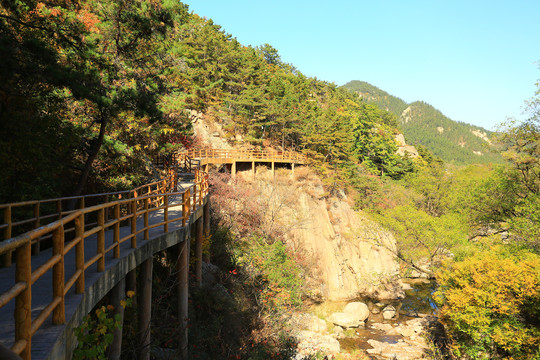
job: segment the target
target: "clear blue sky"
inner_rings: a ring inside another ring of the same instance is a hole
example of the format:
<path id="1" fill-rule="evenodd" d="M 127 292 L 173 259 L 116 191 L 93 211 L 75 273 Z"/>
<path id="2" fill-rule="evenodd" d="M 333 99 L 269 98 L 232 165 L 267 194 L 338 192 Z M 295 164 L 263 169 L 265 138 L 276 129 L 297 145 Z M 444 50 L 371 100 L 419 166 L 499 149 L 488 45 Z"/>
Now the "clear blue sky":
<path id="1" fill-rule="evenodd" d="M 283 61 L 294 64 L 305 75 L 342 85 L 351 80 L 366 81 L 408 102 L 419 100 L 426 101 L 453 119 L 493 129 L 508 117 L 523 118 L 522 112 L 525 100 L 534 96 L 535 84 L 540 77 L 538 62 L 540 58 L 540 0 L 408 0 L 332 1 L 276 0 L 185 0 L 191 11 L 211 19 L 244 45 L 258 46 L 267 43 L 278 49 Z"/>

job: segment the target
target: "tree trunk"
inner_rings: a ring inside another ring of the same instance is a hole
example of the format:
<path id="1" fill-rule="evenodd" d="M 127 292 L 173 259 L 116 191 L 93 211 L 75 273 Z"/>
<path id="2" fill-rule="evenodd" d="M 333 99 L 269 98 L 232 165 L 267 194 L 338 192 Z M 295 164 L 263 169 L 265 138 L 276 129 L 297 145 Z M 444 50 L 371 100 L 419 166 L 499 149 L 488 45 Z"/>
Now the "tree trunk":
<path id="1" fill-rule="evenodd" d="M 100 130 L 98 137 L 94 140 L 92 144 L 86 161 L 83 169 L 80 175 L 79 180 L 72 196 L 77 196 L 81 195 L 86 185 L 93 163 L 96 158 L 103 143 L 105 133 L 107 124 L 107 116 L 101 112 Z"/>

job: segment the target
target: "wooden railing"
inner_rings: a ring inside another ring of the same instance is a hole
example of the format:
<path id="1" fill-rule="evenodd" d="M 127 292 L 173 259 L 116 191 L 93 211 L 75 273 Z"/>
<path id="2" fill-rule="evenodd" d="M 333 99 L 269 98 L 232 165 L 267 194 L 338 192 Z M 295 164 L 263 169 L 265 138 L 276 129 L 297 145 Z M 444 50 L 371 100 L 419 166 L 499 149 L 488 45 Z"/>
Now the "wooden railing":
<path id="1" fill-rule="evenodd" d="M 163 227 L 163 233 L 169 232 L 169 224 L 180 223 L 185 226 L 192 212 L 202 205 L 204 198 L 208 193 L 208 175 L 197 168 L 193 167 L 195 175 L 195 185 L 182 191 L 177 191 L 177 172 L 173 172 L 164 179 L 142 186 L 130 191 L 62 198 L 1 205 L 0 209 L 4 209 L 5 223 L 1 226 L 7 239 L 0 242 L 0 255 L 15 252 L 16 263 L 14 284 L 6 291 L 0 294 L 0 308 L 15 300 L 14 322 L 15 326 L 14 343 L 11 350 L 26 359 L 30 359 L 31 343 L 32 337 L 52 313 L 52 324 L 65 324 L 65 306 L 64 299 L 68 291 L 75 285 L 75 293 L 82 294 L 85 289 L 85 274 L 88 268 L 97 263 L 97 272 L 105 271 L 105 255 L 112 252 L 114 258 L 119 258 L 123 256 L 120 245 L 129 240 L 132 248 L 137 248 L 137 235 L 143 233 L 143 240 L 149 240 L 149 229 Z M 52 270 L 53 281 L 51 285 L 52 300 L 44 307 L 36 318 L 32 320 L 32 285 L 47 272 Z M 32 266 L 32 245 L 48 237 L 52 239 L 52 256 L 40 266 Z M 64 257 L 73 250 L 75 257 L 75 272 L 69 279 L 65 280 Z M 30 218 L 12 222 L 12 209 L 27 207 L 34 211 Z M 94 234 L 95 256 L 85 259 L 85 241 Z M 161 221 L 149 223 L 150 213 L 163 211 Z M 63 204 L 70 201 L 78 202 L 78 209 L 63 211 Z M 105 234 L 106 230 L 112 230 L 113 243 L 105 248 Z M 169 217 L 169 211 L 180 206 L 182 210 L 181 215 L 173 218 Z M 15 228 L 28 226 L 32 229 L 12 237 Z M 50 204 L 54 204 L 55 211 L 48 214 L 40 214 L 42 209 Z M 120 228 L 122 224 L 131 226 L 129 233 L 121 238 Z M 88 200 L 101 199 L 102 203 L 87 207 Z M 137 218 L 143 219 L 143 228 L 137 228 Z M 53 222 L 40 226 L 44 220 Z"/>
<path id="2" fill-rule="evenodd" d="M 291 151 L 258 150 L 237 150 L 233 149 L 229 150 L 219 149 L 192 149 L 180 154 L 192 159 L 224 158 L 230 158 L 240 160 L 260 160 L 287 161 L 303 163 L 307 161 L 307 157 L 303 154 Z"/>
<path id="3" fill-rule="evenodd" d="M 139 196 L 156 194 L 160 194 L 173 191 L 177 185 L 177 173 L 171 170 L 169 174 L 166 178 L 134 188 L 136 189 L 115 192 L 49 199 L 43 200 L 37 200 L 6 204 L 0 204 L 0 211 L 3 211 L 3 224 L 0 224 L 0 232 L 4 240 L 8 239 L 37 228 L 44 224 L 54 221 L 81 209 L 115 200 L 135 198 Z M 52 236 L 50 234 L 34 239 L 32 243 L 34 254 L 38 254 L 40 250 L 40 242 Z M 10 253 L 4 254 L 4 266 L 11 266 L 11 258 Z M 111 212 L 106 212 L 105 216 L 106 222 L 111 215 Z M 73 228 L 65 231 L 73 231 Z"/>

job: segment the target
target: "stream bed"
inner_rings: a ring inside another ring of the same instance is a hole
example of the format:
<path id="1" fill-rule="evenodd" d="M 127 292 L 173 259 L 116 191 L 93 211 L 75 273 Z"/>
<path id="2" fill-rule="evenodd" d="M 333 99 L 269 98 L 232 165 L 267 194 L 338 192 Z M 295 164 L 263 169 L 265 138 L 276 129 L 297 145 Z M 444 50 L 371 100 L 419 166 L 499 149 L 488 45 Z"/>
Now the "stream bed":
<path id="1" fill-rule="evenodd" d="M 421 280 L 407 281 L 412 289 L 405 290 L 406 296 L 403 300 L 375 302 L 367 299 L 356 299 L 367 304 L 370 311 L 370 317 L 366 320 L 365 327 L 354 328 L 354 335 L 344 337 L 339 340 L 341 348 L 343 352 L 352 352 L 359 349 L 365 350 L 372 354 L 372 359 L 383 359 L 388 357 L 373 354 L 374 344 L 378 344 L 382 347 L 386 344 L 390 347 L 402 347 L 411 346 L 412 341 L 405 336 L 408 333 L 404 329 L 416 319 L 433 318 L 437 311 L 437 307 L 433 299 L 433 295 L 436 289 L 435 283 L 431 281 Z M 394 318 L 390 320 L 385 320 L 382 315 L 382 309 L 391 304 L 396 310 L 396 314 Z M 406 359 L 409 357 L 401 355 L 395 357 L 399 359 Z"/>
<path id="2" fill-rule="evenodd" d="M 331 314 L 342 311 L 348 303 L 358 301 L 366 304 L 370 312 L 369 317 L 365 322 L 365 326 L 344 329 L 333 325 L 333 336 L 339 343 L 341 353 L 357 354 L 359 351 L 367 353 L 370 359 L 391 359 L 406 360 L 423 358 L 429 351 L 429 346 L 426 341 L 424 334 L 426 330 L 430 332 L 434 324 L 438 324 L 436 317 L 437 308 L 433 298 L 436 283 L 424 280 L 403 281 L 408 283 L 405 298 L 401 300 L 381 301 L 375 301 L 368 299 L 355 299 L 348 302 L 328 302 L 313 306 L 311 312 L 319 318 L 328 319 Z M 383 314 L 391 305 L 395 310 L 395 315 L 390 320 L 384 319 Z M 329 327 L 328 331 L 332 332 Z"/>

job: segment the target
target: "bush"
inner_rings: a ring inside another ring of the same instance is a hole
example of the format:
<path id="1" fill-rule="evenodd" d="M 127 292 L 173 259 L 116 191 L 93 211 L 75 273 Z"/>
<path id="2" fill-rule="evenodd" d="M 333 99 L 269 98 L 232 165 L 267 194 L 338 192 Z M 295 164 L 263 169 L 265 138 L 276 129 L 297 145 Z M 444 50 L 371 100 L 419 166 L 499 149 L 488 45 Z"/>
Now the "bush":
<path id="1" fill-rule="evenodd" d="M 441 318 L 449 333 L 452 353 L 459 358 L 472 359 L 540 359 L 540 256 L 528 253 L 519 255 L 505 253 L 497 249 L 494 251 L 478 254 L 463 261 L 454 263 L 444 270 L 439 272 L 437 277 L 440 287 L 436 295 L 438 303 L 442 305 Z"/>
<path id="2" fill-rule="evenodd" d="M 238 259 L 241 266 L 246 269 L 254 283 L 255 288 L 259 289 L 258 302 L 267 310 L 279 312 L 301 304 L 301 300 L 303 280 L 300 274 L 300 267 L 289 256 L 284 244 L 280 241 L 268 242 L 263 238 L 254 237 L 244 243 L 244 246 Z"/>

